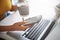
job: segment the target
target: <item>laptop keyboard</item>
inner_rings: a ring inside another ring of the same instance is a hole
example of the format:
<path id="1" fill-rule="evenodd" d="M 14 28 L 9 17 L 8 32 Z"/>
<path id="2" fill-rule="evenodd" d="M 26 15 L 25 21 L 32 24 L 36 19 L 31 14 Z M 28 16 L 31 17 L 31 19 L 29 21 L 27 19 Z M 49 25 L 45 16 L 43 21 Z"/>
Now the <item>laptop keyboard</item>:
<path id="1" fill-rule="evenodd" d="M 39 23 L 36 23 L 33 27 L 27 30 L 23 35 L 24 36 L 27 38 L 31 40 L 37 40 L 40 37 L 40 39 L 44 37 L 45 38 L 44 35 L 42 35 L 46 33 L 46 31 L 50 30 L 48 28 L 50 27 L 50 25 L 52 25 L 50 29 L 53 27 L 54 23 L 55 23 L 55 21 L 51 21 L 46 19 L 41 19 L 41 21 Z M 53 23 L 53 26 L 52 23 Z M 48 30 L 47 29 L 48 29 Z M 45 31 L 44 31 L 45 30 Z M 46 35 L 47 36 L 47 35 Z"/>

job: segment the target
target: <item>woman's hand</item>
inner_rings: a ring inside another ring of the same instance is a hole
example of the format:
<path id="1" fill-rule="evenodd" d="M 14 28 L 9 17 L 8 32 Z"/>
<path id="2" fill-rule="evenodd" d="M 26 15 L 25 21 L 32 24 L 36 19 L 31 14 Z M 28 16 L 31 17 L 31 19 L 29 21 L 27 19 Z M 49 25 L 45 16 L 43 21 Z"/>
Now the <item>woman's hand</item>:
<path id="1" fill-rule="evenodd" d="M 32 27 L 32 25 L 24 25 L 26 26 L 22 25 L 26 23 L 27 22 L 19 22 L 17 23 L 16 23 L 10 26 L 0 26 L 0 32 L 7 31 L 18 31 L 23 30 L 23 31 L 30 27 Z"/>
<path id="2" fill-rule="evenodd" d="M 32 27 L 32 25 L 28 25 L 24 26 L 23 24 L 27 23 L 25 22 L 19 22 L 17 23 L 16 23 L 12 26 L 15 28 L 19 30 L 23 30 L 23 31 L 30 27 Z"/>
<path id="3" fill-rule="evenodd" d="M 18 10 L 18 9 L 17 5 L 12 5 L 12 7 L 10 11 L 14 11 Z"/>

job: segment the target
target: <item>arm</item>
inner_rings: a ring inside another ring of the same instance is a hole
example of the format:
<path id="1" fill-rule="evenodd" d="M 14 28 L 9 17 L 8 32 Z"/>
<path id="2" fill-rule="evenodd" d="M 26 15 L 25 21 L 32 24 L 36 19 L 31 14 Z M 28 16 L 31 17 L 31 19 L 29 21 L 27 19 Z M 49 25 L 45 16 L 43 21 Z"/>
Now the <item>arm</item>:
<path id="1" fill-rule="evenodd" d="M 0 26 L 0 32 L 5 31 L 11 31 L 17 28 L 14 27 L 12 26 Z"/>
<path id="2" fill-rule="evenodd" d="M 23 30 L 25 28 L 20 26 L 21 27 L 12 26 L 14 25 L 11 26 L 0 26 L 0 32 L 3 31 L 10 31 L 19 30 Z"/>
<path id="3" fill-rule="evenodd" d="M 15 25 L 7 26 L 0 26 L 0 32 L 7 31 L 13 31 L 18 30 L 16 31 L 21 30 L 25 30 L 29 27 L 32 27 L 28 25 L 29 26 L 20 26 L 24 23 L 20 22 L 18 23 L 13 24 Z"/>

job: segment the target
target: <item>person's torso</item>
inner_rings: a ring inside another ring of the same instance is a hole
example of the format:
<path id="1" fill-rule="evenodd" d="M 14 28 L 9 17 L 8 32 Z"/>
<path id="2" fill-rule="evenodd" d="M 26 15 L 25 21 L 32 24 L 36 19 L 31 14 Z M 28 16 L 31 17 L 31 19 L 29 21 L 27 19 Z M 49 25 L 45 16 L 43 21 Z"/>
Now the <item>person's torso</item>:
<path id="1" fill-rule="evenodd" d="M 5 13 L 6 12 L 10 10 L 12 5 L 11 4 L 11 0 L 0 0 L 0 20 L 4 17 Z"/>

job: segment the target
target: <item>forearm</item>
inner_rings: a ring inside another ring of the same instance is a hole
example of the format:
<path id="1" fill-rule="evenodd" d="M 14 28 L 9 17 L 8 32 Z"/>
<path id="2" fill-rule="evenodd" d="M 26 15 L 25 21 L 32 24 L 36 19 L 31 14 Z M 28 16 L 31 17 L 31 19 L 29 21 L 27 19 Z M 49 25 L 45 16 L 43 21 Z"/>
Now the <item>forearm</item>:
<path id="1" fill-rule="evenodd" d="M 30 25 L 24 26 L 20 26 L 25 23 L 21 22 L 17 22 L 19 23 L 16 23 L 10 26 L 0 26 L 0 32 L 7 31 L 16 31 L 21 30 L 25 30 L 30 27 L 33 27 Z"/>
<path id="2" fill-rule="evenodd" d="M 22 27 L 18 27 L 10 26 L 0 26 L 0 32 L 7 31 L 11 31 L 20 30 L 24 29 Z"/>

